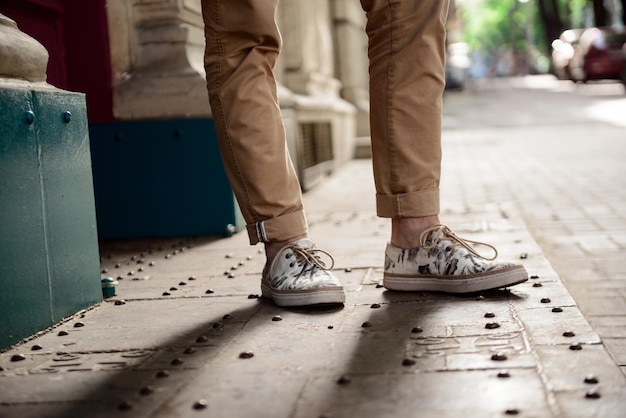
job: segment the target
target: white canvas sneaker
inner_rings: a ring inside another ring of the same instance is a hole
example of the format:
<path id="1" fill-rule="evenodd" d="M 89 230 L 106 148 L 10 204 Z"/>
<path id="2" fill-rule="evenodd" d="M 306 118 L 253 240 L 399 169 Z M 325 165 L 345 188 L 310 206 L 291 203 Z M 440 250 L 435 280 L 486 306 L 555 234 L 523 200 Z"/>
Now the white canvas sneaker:
<path id="1" fill-rule="evenodd" d="M 302 306 L 324 304 L 343 304 L 345 300 L 344 288 L 338 280 L 330 271 L 334 265 L 334 261 L 331 255 L 326 251 L 316 248 L 314 243 L 309 239 L 301 239 L 282 248 L 270 264 L 265 267 L 261 283 L 262 295 L 272 300 L 279 306 Z M 331 262 L 330 266 L 326 266 L 321 257 L 323 255 L 329 257 Z"/>
<path id="2" fill-rule="evenodd" d="M 456 235 L 445 225 L 436 225 L 421 233 L 419 247 L 408 249 L 398 248 L 389 243 L 386 247 L 383 284 L 387 289 L 407 291 L 438 291 L 452 293 L 469 293 L 512 286 L 528 280 L 528 274 L 522 265 L 506 262 L 490 262 L 497 257 L 497 250 L 491 245 L 461 238 Z M 491 258 L 483 258 L 470 244 L 478 244 L 490 247 L 496 254 Z"/>

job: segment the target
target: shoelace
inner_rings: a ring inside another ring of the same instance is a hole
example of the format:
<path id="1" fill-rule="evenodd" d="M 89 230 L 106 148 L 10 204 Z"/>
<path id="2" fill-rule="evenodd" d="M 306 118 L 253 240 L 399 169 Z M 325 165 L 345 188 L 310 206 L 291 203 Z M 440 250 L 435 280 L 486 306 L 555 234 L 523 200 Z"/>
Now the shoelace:
<path id="1" fill-rule="evenodd" d="M 420 236 L 420 243 L 423 248 L 427 250 L 434 248 L 443 240 L 446 239 L 451 240 L 453 245 L 459 245 L 468 250 L 471 254 L 489 261 L 495 260 L 498 255 L 497 249 L 493 245 L 486 243 L 462 238 L 458 236 L 446 226 L 441 224 L 437 224 L 425 230 Z M 477 252 L 470 244 L 482 245 L 490 248 L 494 251 L 494 256 L 490 258 L 484 256 Z M 427 245 L 426 242 L 428 238 L 433 233 L 433 239 L 431 243 Z"/>
<path id="2" fill-rule="evenodd" d="M 316 248 L 304 248 L 299 246 L 295 244 L 290 244 L 284 248 L 292 249 L 292 253 L 287 255 L 287 258 L 291 258 L 291 254 L 295 255 L 296 257 L 295 261 L 292 262 L 291 266 L 302 261 L 307 261 L 305 262 L 311 263 L 323 270 L 332 270 L 334 266 L 334 259 L 331 254 L 324 250 Z M 324 254 L 329 258 L 331 263 L 329 267 L 327 267 L 325 262 L 323 261 L 318 253 Z"/>

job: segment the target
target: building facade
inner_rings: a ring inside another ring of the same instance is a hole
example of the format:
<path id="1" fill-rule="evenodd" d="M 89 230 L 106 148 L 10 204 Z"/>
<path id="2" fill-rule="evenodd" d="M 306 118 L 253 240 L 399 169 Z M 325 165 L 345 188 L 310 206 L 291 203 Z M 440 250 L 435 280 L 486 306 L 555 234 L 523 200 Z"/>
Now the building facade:
<path id="1" fill-rule="evenodd" d="M 60 88 L 86 93 L 99 234 L 101 238 L 219 234 L 228 226 L 243 227 L 224 174 L 214 136 L 203 67 L 204 34 L 200 0 L 4 0 L 0 6 L 0 12 L 17 22 L 19 28 L 41 42 L 49 51 L 48 82 Z M 277 20 L 283 39 L 283 48 L 275 72 L 279 85 L 279 98 L 285 124 L 289 149 L 304 189 L 309 188 L 344 162 L 353 157 L 357 137 L 369 136 L 367 40 L 364 33 L 365 17 L 358 0 L 284 0 L 279 3 Z"/>

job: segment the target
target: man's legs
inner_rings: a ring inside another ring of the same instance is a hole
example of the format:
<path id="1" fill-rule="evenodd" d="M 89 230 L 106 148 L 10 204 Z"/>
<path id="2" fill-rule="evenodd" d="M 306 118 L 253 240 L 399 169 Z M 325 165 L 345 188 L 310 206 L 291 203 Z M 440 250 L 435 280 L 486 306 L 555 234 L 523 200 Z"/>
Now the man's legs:
<path id="1" fill-rule="evenodd" d="M 467 241 L 456 236 L 446 227 L 439 225 L 439 184 L 441 168 L 441 110 L 444 85 L 445 43 L 445 24 L 448 8 L 448 0 L 360 0 L 367 15 L 367 33 L 369 40 L 370 76 L 370 108 L 373 166 L 377 194 L 376 199 L 378 216 L 392 218 L 391 241 L 386 250 L 384 281 L 386 288 L 401 290 L 433 290 L 455 292 L 477 291 L 511 285 L 527 280 L 527 275 L 523 267 L 507 263 L 490 263 L 473 250 Z"/>
<path id="2" fill-rule="evenodd" d="M 281 47 L 280 35 L 275 22 L 275 14 L 278 0 L 202 0 L 206 42 L 205 63 L 208 92 L 219 145 L 226 172 L 246 222 L 251 245 L 264 242 L 268 261 L 263 274 L 262 286 L 263 294 L 273 299 L 277 304 L 289 306 L 322 303 L 344 303 L 343 288 L 316 256 L 320 253 L 308 238 L 300 186 L 287 149 L 283 122 L 279 107 L 273 69 Z"/>

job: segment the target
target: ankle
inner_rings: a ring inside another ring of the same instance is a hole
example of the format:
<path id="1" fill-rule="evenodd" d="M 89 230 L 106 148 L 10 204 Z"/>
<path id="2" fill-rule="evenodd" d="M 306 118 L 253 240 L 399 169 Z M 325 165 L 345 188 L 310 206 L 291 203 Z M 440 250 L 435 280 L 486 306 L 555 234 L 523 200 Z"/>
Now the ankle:
<path id="1" fill-rule="evenodd" d="M 272 261 L 280 250 L 286 245 L 288 244 L 307 237 L 308 235 L 305 234 L 293 237 L 283 241 L 274 241 L 265 243 L 265 250 L 267 261 L 268 263 Z"/>
<path id="2" fill-rule="evenodd" d="M 391 244 L 397 247 L 405 249 L 414 248 L 420 245 L 419 239 L 421 234 L 428 228 L 440 223 L 438 215 L 434 215 L 430 216 L 409 218 L 392 218 L 391 239 Z"/>

